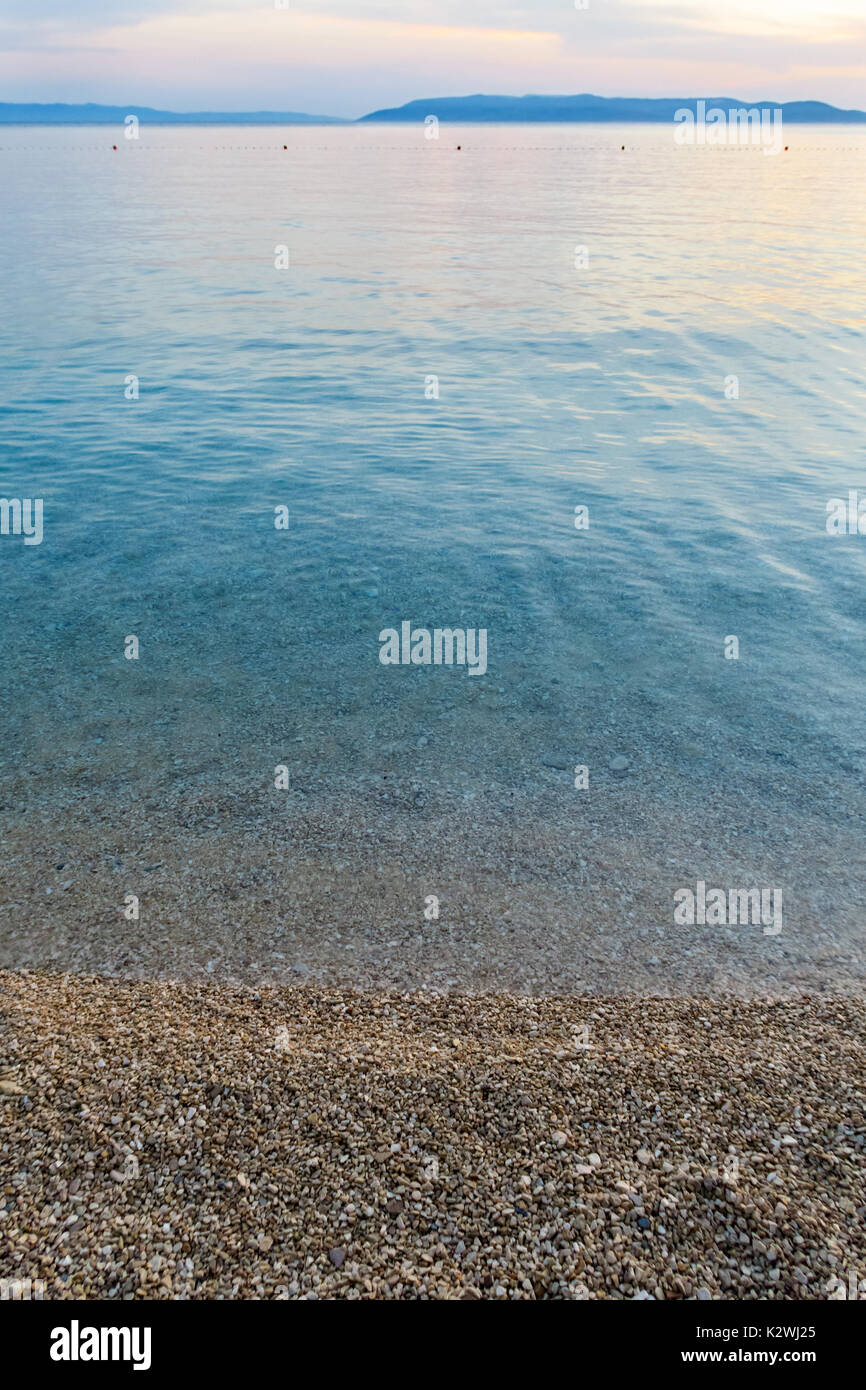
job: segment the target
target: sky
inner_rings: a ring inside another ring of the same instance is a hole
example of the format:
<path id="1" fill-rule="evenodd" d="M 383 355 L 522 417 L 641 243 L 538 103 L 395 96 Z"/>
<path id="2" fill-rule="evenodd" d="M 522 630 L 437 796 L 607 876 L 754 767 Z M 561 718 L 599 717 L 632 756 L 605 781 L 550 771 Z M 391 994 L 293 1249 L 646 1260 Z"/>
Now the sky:
<path id="1" fill-rule="evenodd" d="M 732 97 L 748 101 L 824 100 L 841 107 L 866 108 L 866 0 L 592 0 L 581 10 L 571 0 L 229 0 L 0 0 L 0 100 L 151 105 L 176 110 L 290 110 L 350 117 L 417 98 L 486 92 L 507 94 L 592 92 L 607 96 Z"/>

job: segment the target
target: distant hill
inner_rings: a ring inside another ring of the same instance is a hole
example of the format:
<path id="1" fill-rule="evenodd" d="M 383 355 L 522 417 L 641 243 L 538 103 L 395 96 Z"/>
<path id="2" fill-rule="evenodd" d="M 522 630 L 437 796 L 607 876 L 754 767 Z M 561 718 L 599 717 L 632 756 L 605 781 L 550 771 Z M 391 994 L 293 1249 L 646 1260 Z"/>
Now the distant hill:
<path id="1" fill-rule="evenodd" d="M 671 122 L 676 111 L 685 108 L 696 109 L 698 97 L 676 99 L 608 98 L 587 94 L 571 96 L 530 95 L 519 97 L 477 95 L 463 97 L 449 97 L 415 100 L 398 107 L 375 111 L 361 118 L 365 122 L 423 121 L 427 115 L 434 114 L 441 120 L 461 122 Z M 821 102 L 806 101 L 783 103 L 764 101 L 745 102 L 737 99 L 715 97 L 705 99 L 707 108 L 781 108 L 785 122 L 848 123 L 866 123 L 866 113 L 858 110 L 841 110 Z"/>
<path id="2" fill-rule="evenodd" d="M 124 106 L 45 104 L 0 103 L 0 124 L 97 125 L 122 125 L 127 115 L 136 115 L 142 123 L 169 125 L 277 125 L 300 124 L 345 124 L 341 117 L 318 116 L 295 112 L 208 112 L 178 113 L 160 110 L 134 104 Z"/>
<path id="3" fill-rule="evenodd" d="M 361 122 L 421 122 L 432 113 L 442 120 L 461 122 L 671 122 L 677 109 L 696 108 L 698 98 L 608 98 L 587 94 L 568 96 L 527 95 L 522 97 L 477 95 L 462 97 L 425 98 L 397 107 L 374 111 L 360 118 Z M 0 103 L 0 125 L 122 125 L 126 117 L 135 114 L 144 125 L 222 125 L 251 126 L 303 124 L 353 124 L 343 118 L 295 112 L 173 112 L 132 104 L 122 106 L 19 103 Z M 821 102 L 747 102 L 731 98 L 705 98 L 707 108 L 781 108 L 785 122 L 866 123 L 866 111 L 839 109 Z"/>

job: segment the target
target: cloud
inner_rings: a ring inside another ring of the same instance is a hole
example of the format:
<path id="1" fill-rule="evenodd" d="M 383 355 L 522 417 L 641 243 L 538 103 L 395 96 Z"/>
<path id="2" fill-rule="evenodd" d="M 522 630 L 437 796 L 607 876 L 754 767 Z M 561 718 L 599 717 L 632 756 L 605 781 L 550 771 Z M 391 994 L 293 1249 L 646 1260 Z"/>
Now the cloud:
<path id="1" fill-rule="evenodd" d="M 822 98 L 843 105 L 861 105 L 866 75 L 866 31 L 861 0 L 831 0 L 832 10 L 819 11 L 810 0 L 757 0 L 743 8 L 701 0 L 589 0 L 589 9 L 578 11 L 569 0 L 474 0 L 469 11 L 464 0 L 291 0 L 288 9 L 277 10 L 272 0 L 138 0 L 134 7 L 78 0 L 73 10 L 58 0 L 43 0 L 35 14 L 30 0 L 4 0 L 0 70 L 6 100 L 136 101 L 178 109 L 279 107 L 351 115 L 418 97 L 485 91 L 597 91 L 606 95 L 677 95 L 724 94 L 750 99 Z"/>

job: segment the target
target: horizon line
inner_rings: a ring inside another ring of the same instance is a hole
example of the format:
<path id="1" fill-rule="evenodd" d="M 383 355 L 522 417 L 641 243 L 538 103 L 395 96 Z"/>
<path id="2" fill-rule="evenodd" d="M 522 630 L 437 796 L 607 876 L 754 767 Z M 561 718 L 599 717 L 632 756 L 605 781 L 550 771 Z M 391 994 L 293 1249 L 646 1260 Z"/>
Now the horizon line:
<path id="1" fill-rule="evenodd" d="M 684 107 L 701 102 L 734 105 L 737 109 L 774 108 L 784 112 L 793 108 L 813 108 L 832 115 L 834 124 L 866 122 L 866 112 L 857 108 L 842 108 L 816 98 L 800 98 L 783 102 L 762 100 L 748 101 L 725 96 L 689 97 L 601 96 L 592 92 L 566 93 L 533 93 L 519 95 L 476 93 L 465 95 L 413 98 L 397 106 L 381 107 L 357 116 L 338 116 L 287 109 L 179 110 L 142 103 L 43 101 L 0 101 L 0 123 L 21 125 L 36 124 L 106 124 L 137 112 L 147 112 L 152 124 L 193 123 L 229 124 L 275 124 L 280 123 L 345 125 L 418 119 L 418 107 L 454 107 L 482 103 L 496 104 L 515 113 L 527 103 L 537 105 L 534 123 L 567 124 L 594 123 L 609 123 L 616 107 L 639 107 L 643 110 L 616 113 L 621 121 L 645 124 L 660 123 L 666 118 L 660 109 L 679 103 Z M 479 117 L 465 112 L 451 117 L 457 123 L 497 124 L 495 114 L 490 110 Z M 536 114 L 546 103 L 580 103 L 566 113 Z M 69 120 L 67 115 L 93 114 L 93 122 Z M 57 120 L 50 119 L 49 113 L 57 113 Z"/>

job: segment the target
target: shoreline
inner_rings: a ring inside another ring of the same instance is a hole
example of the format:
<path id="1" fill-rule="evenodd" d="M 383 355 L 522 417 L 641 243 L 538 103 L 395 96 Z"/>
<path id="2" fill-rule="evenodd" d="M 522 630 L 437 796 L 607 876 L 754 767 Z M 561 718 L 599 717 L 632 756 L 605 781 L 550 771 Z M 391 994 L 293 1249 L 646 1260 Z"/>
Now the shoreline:
<path id="1" fill-rule="evenodd" d="M 640 768 L 600 773 L 591 801 L 573 789 L 571 768 L 545 768 L 542 788 L 467 785 L 466 791 L 394 775 L 392 757 L 383 755 L 386 771 L 359 786 L 347 777 L 325 788 L 321 776 L 294 780 L 290 792 L 252 786 L 231 778 L 194 794 L 184 780 L 135 802 L 114 783 L 109 794 L 72 781 L 50 806 L 15 817 L 7 832 L 3 871 L 6 911 L 0 919 L 0 968 L 32 968 L 144 978 L 235 980 L 248 984 L 509 994 L 794 997 L 806 994 L 863 998 L 866 977 L 857 826 L 853 813 L 826 824 L 817 813 L 779 816 L 767 807 L 761 837 L 737 833 L 736 787 L 696 818 L 694 789 L 671 789 L 663 804 Z M 729 890 L 778 888 L 784 907 L 780 934 L 765 934 L 760 924 L 681 925 L 674 919 L 680 894 L 701 882 Z M 138 900 L 138 920 L 124 914 L 131 894 Z M 438 918 L 427 920 L 429 896 L 437 898 Z"/>

